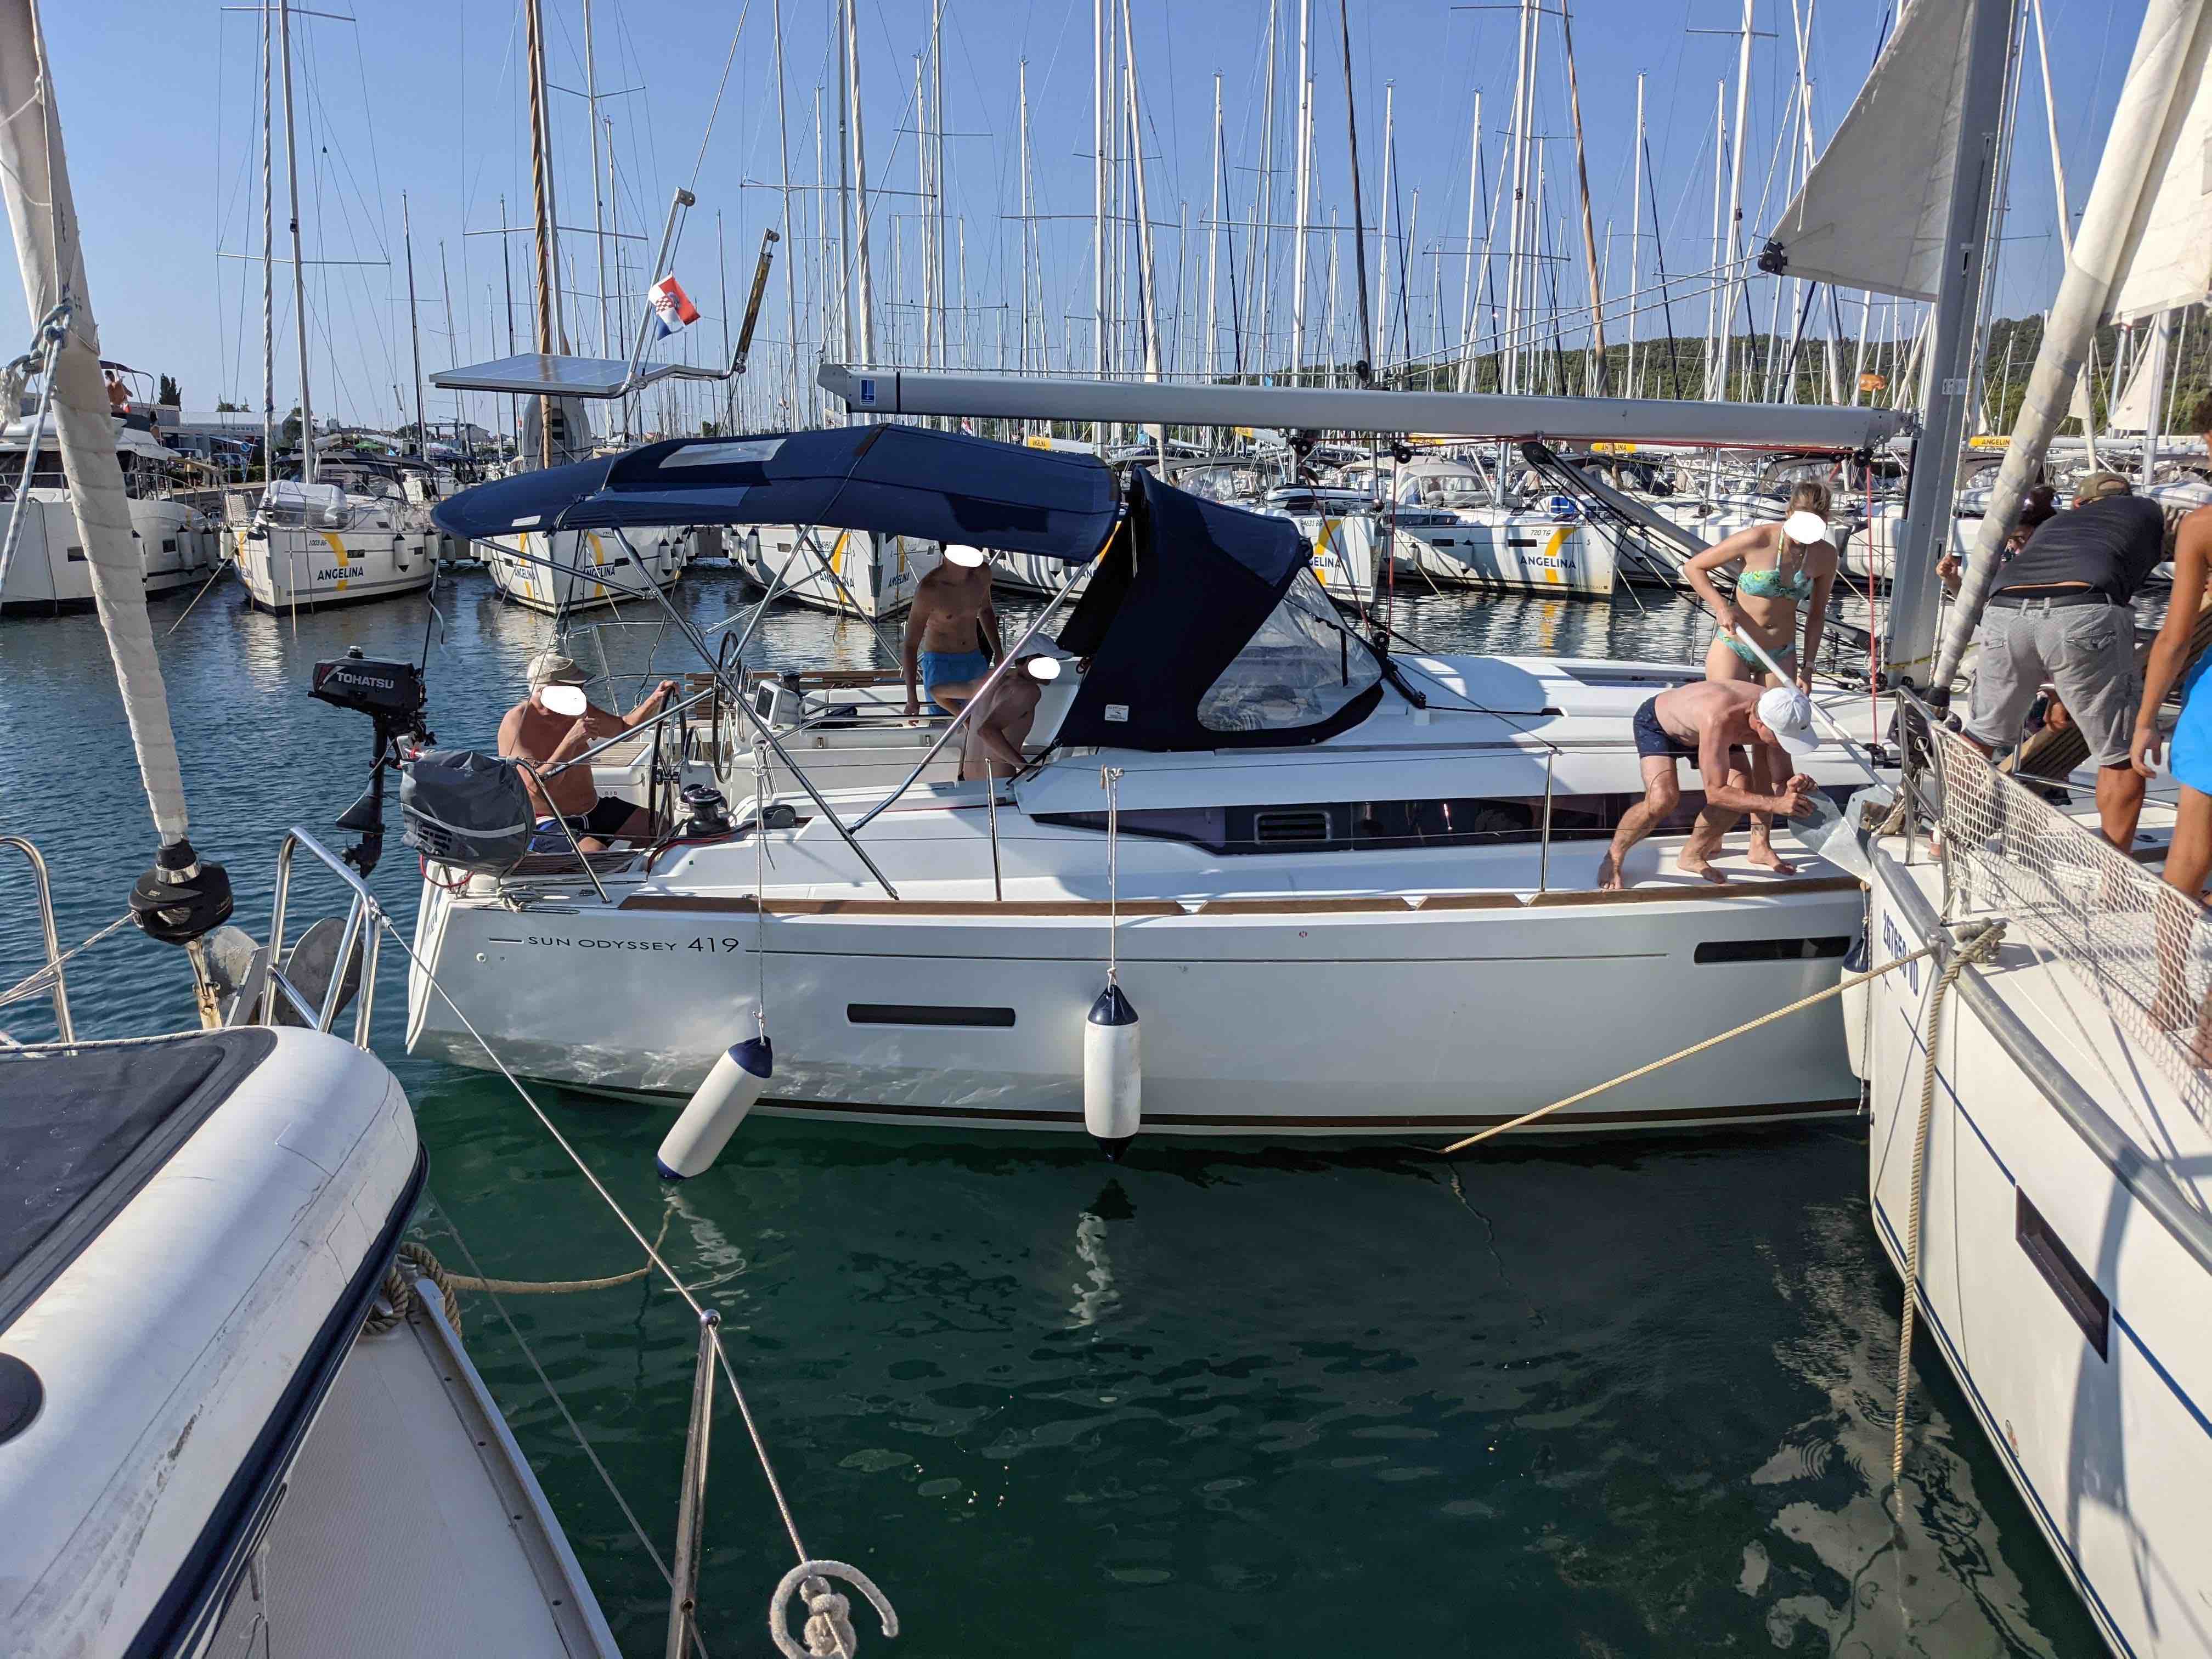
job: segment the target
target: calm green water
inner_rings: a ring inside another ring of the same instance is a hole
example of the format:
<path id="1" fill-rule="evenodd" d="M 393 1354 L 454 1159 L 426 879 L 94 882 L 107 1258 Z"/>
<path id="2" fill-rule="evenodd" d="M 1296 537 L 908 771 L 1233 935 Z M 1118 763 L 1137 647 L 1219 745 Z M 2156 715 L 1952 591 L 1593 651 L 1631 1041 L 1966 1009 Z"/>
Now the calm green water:
<path id="1" fill-rule="evenodd" d="M 1916 1383 L 1911 1525 L 1894 1533 L 1881 1510 L 1899 1291 L 1867 1225 L 1863 1137 L 1841 1130 L 1434 1158 L 1418 1147 L 1196 1149 L 1141 1140 L 1117 1170 L 1076 1143 L 751 1121 L 717 1170 L 672 1192 L 653 1176 L 657 1116 L 546 1090 L 554 1121 L 718 1308 L 811 1551 L 863 1564 L 898 1602 L 908 1633 L 875 1656 L 1616 1655 L 1745 1652 L 2094 1655 L 2100 1644 L 1939 1362 Z M 666 1604 L 657 1570 L 538 1382 L 533 1354 L 660 1550 L 671 1543 L 696 1332 L 674 1296 L 635 1286 L 584 1297 L 471 1299 L 467 1337 L 630 1652 L 659 1653 Z M 358 790 L 367 722 L 305 699 L 308 666 L 356 641 L 374 656 L 415 653 L 424 611 L 407 601 L 289 622 L 250 613 L 220 587 L 162 644 L 199 847 L 232 869 L 242 924 L 262 932 L 282 827 L 326 823 Z M 0 831 L 31 835 L 53 863 L 66 939 L 111 921 L 154 846 L 97 623 L 76 617 L 0 623 Z M 620 1231 L 504 1083 L 398 1054 L 404 983 L 388 950 L 378 1025 L 430 1147 L 434 1196 L 419 1231 L 447 1261 L 519 1279 L 595 1276 L 633 1265 Z M 1421 635 L 1445 647 L 1694 658 L 1706 636 L 1684 606 L 1621 598 L 1611 605 L 1430 599 L 1407 607 Z M 717 1421 L 703 1612 L 710 1652 L 763 1655 L 765 1597 L 791 1560 L 733 1411 Z M 550 623 L 500 605 L 471 574 L 441 592 L 447 631 L 431 659 L 434 725 L 447 742 L 484 743 Z M 191 1020 L 184 963 L 131 933 L 94 949 L 71 974 L 81 1031 L 124 1032 Z M 867 661 L 866 629 L 793 611 L 765 630 L 765 653 L 781 661 Z M 0 975 L 35 962 L 25 879 L 0 865 Z M 415 867 L 396 839 L 374 885 L 411 922 Z M 727 575 L 694 571 L 682 603 L 714 620 L 738 597 Z M 19 1036 L 46 1035 L 41 1012 L 5 1012 Z"/>

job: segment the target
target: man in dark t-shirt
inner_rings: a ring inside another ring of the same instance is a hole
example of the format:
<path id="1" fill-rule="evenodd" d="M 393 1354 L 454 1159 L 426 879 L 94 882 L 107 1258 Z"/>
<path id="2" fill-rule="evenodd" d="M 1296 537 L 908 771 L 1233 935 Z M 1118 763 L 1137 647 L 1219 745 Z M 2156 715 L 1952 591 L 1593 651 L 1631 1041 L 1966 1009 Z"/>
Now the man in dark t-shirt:
<path id="1" fill-rule="evenodd" d="M 2132 495 L 2128 481 L 2113 473 L 2096 473 L 2081 482 L 2075 507 L 2048 520 L 2004 566 L 1978 634 L 1980 647 L 1965 732 L 1986 753 L 2009 748 L 2020 740 L 2024 717 L 2043 683 L 2050 680 L 2087 742 L 2098 772 L 2097 797 L 2104 836 L 2123 850 L 2131 844 L 2144 793 L 2144 780 L 2130 765 L 2130 747 L 2139 687 L 2130 602 L 2163 556 L 2165 516 L 2158 502 Z"/>

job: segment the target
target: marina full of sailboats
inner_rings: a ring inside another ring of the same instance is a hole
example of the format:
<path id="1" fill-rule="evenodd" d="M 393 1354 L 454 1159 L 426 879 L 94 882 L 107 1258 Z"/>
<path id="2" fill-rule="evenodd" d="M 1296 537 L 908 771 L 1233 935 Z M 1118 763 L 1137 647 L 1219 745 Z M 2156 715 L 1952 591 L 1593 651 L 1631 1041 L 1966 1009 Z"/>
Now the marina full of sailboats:
<path id="1" fill-rule="evenodd" d="M 2184 393 L 2212 389 L 2212 3 L 2148 0 L 2078 223 L 2069 204 L 2042 0 L 1916 0 L 1880 29 L 1860 89 L 1826 134 L 1811 0 L 1745 1 L 1694 173 L 1712 240 L 1662 216 L 1644 74 L 1636 77 L 1626 253 L 1600 231 L 1576 55 L 1580 16 L 1532 0 L 1492 9 L 1512 45 L 1510 115 L 1499 137 L 1470 88 L 1462 225 L 1424 237 L 1397 89 L 1355 70 L 1359 11 L 1261 0 L 1253 116 L 1238 160 L 1214 73 L 1205 212 L 1183 198 L 1159 130 L 1157 64 L 1133 0 L 1091 0 L 1087 211 L 1057 230 L 1038 193 L 1028 64 L 997 134 L 1003 216 L 987 234 L 936 0 L 906 76 L 867 77 L 856 0 L 830 0 L 811 127 L 788 106 L 785 5 L 738 23 L 684 180 L 649 191 L 619 165 L 590 0 L 579 0 L 580 93 L 558 83 L 550 0 L 520 0 L 514 59 L 527 111 L 527 222 L 501 213 L 498 304 L 465 265 L 426 369 L 413 216 L 402 198 L 410 386 L 393 386 L 394 443 L 337 437 L 317 424 L 334 308 L 292 0 L 258 7 L 260 429 L 258 470 L 219 483 L 174 447 L 181 422 L 105 391 L 52 77 L 33 0 L 0 0 L 5 187 L 36 337 L 8 375 L 0 574 L 8 629 L 88 603 L 115 661 L 161 850 L 131 897 L 149 939 L 177 947 L 204 1028 L 79 1040 L 35 836 L 52 1039 L 0 1045 L 20 1170 L 64 1194 L 0 1264 L 0 1583 L 33 1650 L 222 1651 L 265 1626 L 323 1650 L 613 1652 L 615 1638 L 536 1475 L 477 1372 L 451 1297 L 457 1277 L 402 1239 L 428 1178 L 405 1093 L 373 1048 L 379 950 L 404 955 L 404 1045 L 418 1060 L 490 1073 L 544 1127 L 695 1321 L 696 1378 L 668 1569 L 668 1652 L 696 1632 L 708 1429 L 726 1389 L 744 1414 L 796 1564 L 774 1591 L 780 1649 L 851 1656 L 863 1599 L 897 1620 L 860 1569 L 808 1553 L 745 1403 L 717 1315 L 540 1105 L 550 1085 L 614 1103 L 641 1168 L 697 1180 L 757 1116 L 1106 1158 L 1170 1139 L 1312 1148 L 1866 1124 L 1867 1219 L 1903 1286 L 1894 1463 L 1882 1496 L 1901 1526 L 1928 1526 L 1909 1413 L 1916 1330 L 1942 1356 L 2055 1560 L 2114 1653 L 2212 1657 L 2212 1085 L 2188 1030 L 2212 991 L 2201 896 L 2157 871 L 2177 830 L 2179 785 L 2155 786 L 2133 856 L 2101 839 L 2089 760 L 2056 720 L 2000 768 L 1956 730 L 1977 624 L 2028 492 L 2123 468 L 2166 506 L 2212 501 L 2203 434 L 2172 434 Z M 368 719 L 377 753 L 370 787 L 337 819 L 352 847 L 281 830 L 273 914 L 260 938 L 188 837 L 149 601 L 235 571 L 247 603 L 294 617 L 384 600 L 425 607 L 422 656 L 314 665 L 312 695 Z M 1604 605 L 1684 586 L 1684 565 L 1732 537 L 1781 523 L 1806 484 L 1837 574 L 1826 655 L 1787 672 L 1749 639 L 1758 667 L 1803 688 L 1782 859 L 1653 749 L 1656 699 L 1702 679 L 1698 663 L 1431 648 L 1421 604 Z M 479 566 L 497 599 L 547 619 L 514 708 L 577 721 L 557 749 L 450 727 L 435 702 L 442 568 Z M 2063 273 L 2014 386 L 2015 327 L 1991 372 L 2014 167 L 2039 80 Z M 920 688 L 901 671 L 975 550 L 1011 603 L 972 684 Z M 409 1634 L 370 1623 L 339 1566 L 373 1522 L 385 1577 L 473 1559 L 457 1612 L 422 1601 Z M 714 214 L 721 340 L 697 301 L 723 90 L 773 109 L 773 182 L 728 170 Z M 866 665 L 770 666 L 756 642 L 788 606 L 848 617 Z M 368 886 L 391 818 L 416 857 L 421 896 L 410 934 Z M 714 560 L 746 594 L 709 620 L 674 592 L 689 566 Z M 748 297 L 730 306 L 722 216 L 761 234 Z M 296 412 L 278 420 L 280 283 L 289 286 Z M 580 98 L 592 224 L 554 95 Z M 301 929 L 295 873 L 339 891 L 343 909 Z M 1754 110 L 1754 41 L 1771 35 L 1779 107 Z M 34 1132 L 106 1148 L 47 1170 Z M 453 444 L 433 455 L 429 404 L 450 397 Z"/>

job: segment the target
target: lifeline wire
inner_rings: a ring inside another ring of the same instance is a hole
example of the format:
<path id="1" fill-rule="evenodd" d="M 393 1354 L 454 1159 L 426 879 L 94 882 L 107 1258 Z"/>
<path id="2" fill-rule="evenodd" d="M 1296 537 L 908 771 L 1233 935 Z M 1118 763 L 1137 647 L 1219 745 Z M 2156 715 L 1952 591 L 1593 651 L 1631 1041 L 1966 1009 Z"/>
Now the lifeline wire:
<path id="1" fill-rule="evenodd" d="M 455 1015 L 550 1136 L 693 1311 L 702 1319 L 707 1310 L 630 1218 L 603 1182 L 446 990 L 398 928 L 376 907 L 374 915 Z M 763 1472 L 800 1560 L 809 1559 L 798 1534 L 784 1492 L 753 1422 L 750 1407 L 716 1334 L 717 1356 L 751 1435 Z"/>

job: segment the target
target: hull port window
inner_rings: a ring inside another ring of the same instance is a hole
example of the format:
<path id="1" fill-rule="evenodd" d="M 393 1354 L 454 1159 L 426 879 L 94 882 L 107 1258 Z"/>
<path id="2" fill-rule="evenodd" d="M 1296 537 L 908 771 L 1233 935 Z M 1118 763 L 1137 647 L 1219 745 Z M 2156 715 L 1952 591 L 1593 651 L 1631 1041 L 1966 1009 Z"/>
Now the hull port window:
<path id="1" fill-rule="evenodd" d="M 858 1025 L 889 1025 L 999 1029 L 1012 1028 L 1016 1023 L 1016 1012 L 1011 1007 L 973 1006 L 939 1005 L 884 1005 L 855 1003 L 848 1006 L 848 1023 Z"/>
<path id="2" fill-rule="evenodd" d="M 1841 957 L 1846 954 L 1850 942 L 1846 936 L 1705 941 L 1695 947 L 1692 958 L 1698 964 L 1808 960 Z"/>
<path id="3" fill-rule="evenodd" d="M 2061 1241 L 2021 1188 L 2016 1188 L 2015 1237 L 2019 1243 L 2101 1360 L 2109 1358 L 2110 1299 Z"/>

